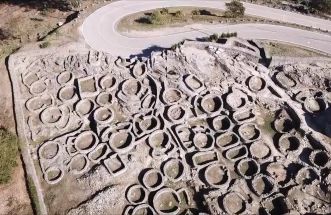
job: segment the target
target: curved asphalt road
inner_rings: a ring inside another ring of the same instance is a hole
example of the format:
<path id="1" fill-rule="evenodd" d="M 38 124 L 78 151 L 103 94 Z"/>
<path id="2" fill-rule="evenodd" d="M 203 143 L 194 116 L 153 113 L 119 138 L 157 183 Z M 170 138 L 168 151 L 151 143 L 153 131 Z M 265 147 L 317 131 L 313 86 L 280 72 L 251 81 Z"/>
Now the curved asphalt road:
<path id="1" fill-rule="evenodd" d="M 215 33 L 228 32 L 237 32 L 239 37 L 250 39 L 264 39 L 282 41 L 308 47 L 331 54 L 331 35 L 288 27 L 268 24 L 238 24 L 234 25 L 216 24 L 198 24 L 182 27 L 162 29 L 151 32 L 131 32 L 122 34 L 116 30 L 116 26 L 120 19 L 130 14 L 152 9 L 166 7 L 187 6 L 204 7 L 225 10 L 225 1 L 215 0 L 124 0 L 108 4 L 91 14 L 84 22 L 82 26 L 82 33 L 87 43 L 94 49 L 125 57 L 132 55 L 140 54 L 143 50 L 153 46 L 166 48 L 184 39 L 194 39 Z M 246 14 L 311 27 L 331 31 L 331 21 L 320 19 L 299 14 L 248 3 L 244 3 L 246 8 Z"/>

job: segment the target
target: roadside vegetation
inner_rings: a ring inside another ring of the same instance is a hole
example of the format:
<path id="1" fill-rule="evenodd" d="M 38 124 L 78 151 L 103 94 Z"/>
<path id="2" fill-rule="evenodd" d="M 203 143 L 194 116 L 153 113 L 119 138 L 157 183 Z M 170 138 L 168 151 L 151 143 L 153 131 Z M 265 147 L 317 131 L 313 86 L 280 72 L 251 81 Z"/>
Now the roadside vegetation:
<path id="1" fill-rule="evenodd" d="M 226 16 L 224 17 L 234 18 L 243 17 L 245 13 L 245 8 L 241 2 L 237 0 L 234 0 L 226 4 L 227 9 L 226 11 L 224 15 Z"/>
<path id="2" fill-rule="evenodd" d="M 241 3 L 237 1 L 233 1 L 228 4 L 226 11 L 208 8 L 184 7 L 176 7 L 164 8 L 146 11 L 133 14 L 123 18 L 119 23 L 117 27 L 120 31 L 140 30 L 144 30 L 155 29 L 163 27 L 175 27 L 187 25 L 197 23 L 220 23 L 224 22 L 229 23 L 235 22 L 238 20 L 243 21 L 253 19 L 253 17 L 249 17 L 244 15 L 245 9 Z"/>
<path id="3" fill-rule="evenodd" d="M 276 7 L 292 9 L 298 11 L 298 12 L 316 14 L 324 16 L 324 14 L 329 15 L 331 15 L 331 0 L 286 0 L 288 1 L 280 0 L 246 0 L 244 1 L 261 4 L 265 4 Z"/>
<path id="4" fill-rule="evenodd" d="M 11 180 L 11 176 L 14 170 L 14 168 L 18 165 L 17 161 L 18 157 L 18 140 L 15 136 L 4 129 L 0 127 L 0 185 L 8 183 Z"/>

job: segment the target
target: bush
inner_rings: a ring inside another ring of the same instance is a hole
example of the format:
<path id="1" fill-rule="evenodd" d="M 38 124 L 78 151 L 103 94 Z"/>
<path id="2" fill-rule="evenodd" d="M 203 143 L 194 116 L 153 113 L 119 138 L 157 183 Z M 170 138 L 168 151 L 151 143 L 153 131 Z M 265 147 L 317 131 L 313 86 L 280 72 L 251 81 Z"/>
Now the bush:
<path id="1" fill-rule="evenodd" d="M 18 145 L 18 141 L 16 137 L 4 129 L 0 127 L 0 184 L 4 184 L 9 182 L 14 169 L 17 165 Z"/>
<path id="2" fill-rule="evenodd" d="M 162 8 L 160 11 L 160 12 L 162 15 L 166 15 L 170 13 L 169 12 L 168 8 Z"/>
<path id="3" fill-rule="evenodd" d="M 217 42 L 219 38 L 219 35 L 215 33 L 215 34 L 210 35 L 210 36 L 208 40 L 211 42 Z"/>
<path id="4" fill-rule="evenodd" d="M 50 42 L 47 41 L 42 43 L 38 46 L 43 49 L 49 47 L 50 46 Z"/>
<path id="5" fill-rule="evenodd" d="M 233 33 L 228 32 L 226 33 L 222 33 L 220 37 L 220 38 L 224 38 L 237 37 L 237 32 L 231 32 Z"/>
<path id="6" fill-rule="evenodd" d="M 194 10 L 190 13 L 192 13 L 192 15 L 201 15 L 200 12 L 200 10 Z"/>
<path id="7" fill-rule="evenodd" d="M 178 10 L 179 11 L 176 11 L 174 15 L 175 17 L 179 17 L 183 16 L 183 15 L 182 11 Z"/>
<path id="8" fill-rule="evenodd" d="M 234 0 L 226 4 L 227 10 L 226 9 L 225 15 L 226 17 L 233 18 L 240 17 L 244 16 L 245 10 L 245 8 L 241 2 L 237 0 Z"/>
<path id="9" fill-rule="evenodd" d="M 163 15 L 162 15 L 160 11 L 156 11 L 154 12 L 150 15 L 148 21 L 149 19 L 149 23 L 154 24 L 158 24 L 156 25 L 163 24 L 165 20 Z"/>
<path id="10" fill-rule="evenodd" d="M 10 32 L 6 29 L 0 28 L 0 40 L 6 40 L 12 38 L 12 36 Z"/>

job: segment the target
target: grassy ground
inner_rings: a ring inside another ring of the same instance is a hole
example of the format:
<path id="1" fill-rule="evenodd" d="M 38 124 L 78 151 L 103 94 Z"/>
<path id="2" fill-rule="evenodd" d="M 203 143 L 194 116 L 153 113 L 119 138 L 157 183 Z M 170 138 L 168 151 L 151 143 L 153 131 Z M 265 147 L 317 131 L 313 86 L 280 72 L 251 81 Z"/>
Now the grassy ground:
<path id="1" fill-rule="evenodd" d="M 11 180 L 11 176 L 15 167 L 17 166 L 18 148 L 18 141 L 16 137 L 10 133 L 3 129 L 0 129 L 0 180 L 0 184 L 4 184 L 7 183 Z"/>
<path id="2" fill-rule="evenodd" d="M 118 24 L 117 27 L 120 31 L 135 30 L 150 30 L 165 27 L 176 27 L 183 26 L 196 23 L 218 23 L 223 21 L 229 22 L 233 22 L 238 19 L 243 20 L 249 20 L 253 18 L 246 16 L 238 18 L 228 18 L 224 15 L 225 11 L 207 8 L 183 7 L 171 7 L 167 8 L 152 10 L 141 12 L 124 17 Z"/>
<path id="3" fill-rule="evenodd" d="M 297 46 L 290 44 L 277 42 L 267 41 L 261 41 L 262 44 L 272 57 L 273 56 L 292 57 L 329 57 L 328 55 L 317 51 Z"/>

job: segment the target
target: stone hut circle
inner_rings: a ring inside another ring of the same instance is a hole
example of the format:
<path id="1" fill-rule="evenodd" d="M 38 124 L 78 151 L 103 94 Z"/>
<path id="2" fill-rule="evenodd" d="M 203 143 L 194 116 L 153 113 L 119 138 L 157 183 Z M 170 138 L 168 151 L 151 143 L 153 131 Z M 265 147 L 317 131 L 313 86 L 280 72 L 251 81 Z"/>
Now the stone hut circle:
<path id="1" fill-rule="evenodd" d="M 152 53 L 151 57 L 125 59 L 88 49 L 55 51 L 47 50 L 36 53 L 20 52 L 9 57 L 9 69 L 13 84 L 16 114 L 20 138 L 24 139 L 34 165 L 49 214 L 109 214 L 109 210 L 116 214 L 254 214 L 329 214 L 331 206 L 331 122 L 321 123 L 330 112 L 331 98 L 331 64 L 285 64 L 267 68 L 261 64 L 261 53 L 254 43 L 232 38 L 224 44 L 196 42 L 186 42 L 174 50 L 166 50 Z M 63 204 L 62 208 L 53 209 L 54 203 Z M 203 53 L 203 58 L 197 57 L 197 53 Z"/>

